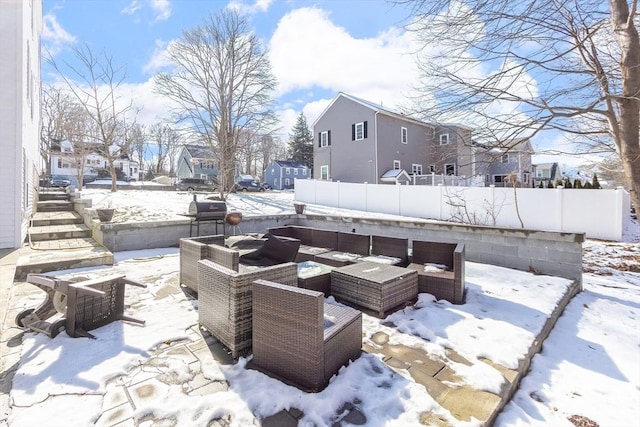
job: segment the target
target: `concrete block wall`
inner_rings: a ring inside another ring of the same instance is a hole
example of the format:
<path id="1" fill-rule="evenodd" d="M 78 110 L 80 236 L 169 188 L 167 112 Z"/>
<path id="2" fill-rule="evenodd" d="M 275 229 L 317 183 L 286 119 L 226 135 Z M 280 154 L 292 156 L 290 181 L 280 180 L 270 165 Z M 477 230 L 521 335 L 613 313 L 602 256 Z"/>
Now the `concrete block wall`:
<path id="1" fill-rule="evenodd" d="M 349 232 L 407 238 L 410 243 L 414 240 L 423 240 L 443 242 L 465 242 L 467 260 L 542 274 L 567 278 L 582 283 L 582 244 L 586 236 L 580 233 L 564 233 L 443 223 L 424 220 L 388 220 L 317 215 L 293 215 L 246 216 L 240 224 L 240 233 L 264 233 L 267 228 L 288 225 L 298 225 Z M 143 223 L 105 223 L 94 227 L 94 238 L 113 252 L 164 247 L 178 246 L 180 238 L 189 237 L 189 219 Z M 220 224 L 217 231 L 213 222 L 203 222 L 200 226 L 200 236 L 233 232 L 228 226 L 224 230 Z M 194 227 L 192 235 L 197 235 Z"/>

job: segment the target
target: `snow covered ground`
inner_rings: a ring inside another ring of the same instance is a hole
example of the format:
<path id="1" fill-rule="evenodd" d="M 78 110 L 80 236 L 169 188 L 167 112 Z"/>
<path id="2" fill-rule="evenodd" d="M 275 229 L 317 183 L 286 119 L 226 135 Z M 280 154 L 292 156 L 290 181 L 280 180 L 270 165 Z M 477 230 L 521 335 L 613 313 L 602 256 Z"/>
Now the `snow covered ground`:
<path id="1" fill-rule="evenodd" d="M 587 425 L 612 426 L 640 426 L 640 230 L 634 222 L 623 243 L 588 240 L 584 246 L 584 289 L 571 302 L 532 364 L 516 395 L 496 421 L 498 426 L 526 425 L 555 426 Z M 21 361 L 11 392 L 13 407 L 9 425 L 17 427 L 38 424 L 46 417 L 65 415 L 81 423 L 96 419 L 101 409 L 101 398 L 113 376 L 125 372 L 149 356 L 150 350 L 168 339 L 179 339 L 197 323 L 196 303 L 179 294 L 161 298 L 164 286 L 177 280 L 179 258 L 176 248 L 118 253 L 115 268 L 133 279 L 153 283 L 147 288 L 130 290 L 135 315 L 148 320 L 144 329 L 120 321 L 94 331 L 98 340 L 74 340 L 62 334 L 54 340 L 30 332 L 25 336 Z M 451 366 L 470 386 L 496 392 L 500 387 L 501 376 L 478 358 L 486 357 L 508 367 L 515 367 L 567 285 L 568 280 L 469 262 L 466 269 L 467 304 L 459 306 L 434 301 L 429 294 L 421 294 L 417 304 L 387 318 L 396 326 L 365 315 L 364 328 L 368 336 L 379 330 L 389 334 L 391 341 L 421 348 L 440 355 L 449 347 L 475 362 L 470 366 Z M 255 413 L 265 417 L 283 408 L 296 407 L 306 412 L 301 425 L 323 425 L 343 402 L 359 399 L 370 426 L 419 426 L 419 412 L 430 410 L 450 420 L 455 420 L 417 384 L 391 372 L 373 355 L 366 354 L 342 371 L 322 393 L 307 394 L 246 368 L 244 358 L 232 366 L 207 366 L 207 376 L 225 378 L 231 386 L 218 400 L 186 399 L 182 393 L 170 393 L 149 411 L 175 415 L 179 425 L 205 425 L 211 414 L 228 414 L 232 425 L 242 426 L 253 423 Z M 165 192 L 82 190 L 83 197 L 92 199 L 94 206 L 109 204 L 117 209 L 116 221 L 139 221 L 179 218 L 193 198 L 189 193 Z M 229 195 L 228 209 L 238 209 L 245 215 L 293 213 L 293 192 L 271 192 Z M 81 393 L 71 398 L 68 407 L 47 406 L 46 396 Z M 343 214 L 352 212 L 308 204 L 306 212 L 322 214 Z M 99 270 L 73 270 L 60 275 L 99 275 Z M 176 365 L 175 376 L 185 375 L 184 366 Z M 358 213 L 368 217 L 391 217 L 369 213 Z M 60 363 L 66 359 L 74 360 L 71 364 Z"/>

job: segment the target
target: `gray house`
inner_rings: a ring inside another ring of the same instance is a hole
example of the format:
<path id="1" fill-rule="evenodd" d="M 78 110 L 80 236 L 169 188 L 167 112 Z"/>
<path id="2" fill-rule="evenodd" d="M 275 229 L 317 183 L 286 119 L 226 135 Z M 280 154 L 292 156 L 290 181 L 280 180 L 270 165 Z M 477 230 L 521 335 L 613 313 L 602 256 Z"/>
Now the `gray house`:
<path id="1" fill-rule="evenodd" d="M 339 93 L 313 124 L 315 138 L 314 147 L 314 175 L 317 179 L 350 182 L 391 183 L 404 183 L 408 181 L 397 171 L 405 171 L 409 177 L 429 174 L 450 175 L 466 179 L 474 177 L 476 182 L 501 186 L 508 177 L 514 177 L 521 186 L 530 187 L 532 182 L 531 147 L 528 139 L 519 139 L 502 145 L 505 149 L 496 149 L 483 146 L 472 141 L 473 129 L 459 124 L 430 124 L 386 109 L 381 106 L 344 93 Z"/>
<path id="2" fill-rule="evenodd" d="M 533 179 L 533 186 L 539 186 L 541 182 L 544 187 L 548 187 L 549 183 L 550 182 L 555 185 L 556 181 L 562 178 L 562 174 L 559 165 L 556 161 L 552 163 L 544 163 L 533 165 L 534 176 Z"/>
<path id="3" fill-rule="evenodd" d="M 178 158 L 176 169 L 176 174 L 177 178 L 200 178 L 210 180 L 216 182 L 217 180 L 219 165 L 218 159 L 211 149 L 207 147 L 192 145 L 184 145 Z"/>
<path id="4" fill-rule="evenodd" d="M 381 106 L 340 92 L 312 125 L 315 137 L 314 148 L 314 167 L 313 174 L 317 179 L 350 182 L 359 182 L 382 183 L 390 180 L 380 180 L 383 176 L 388 177 L 387 171 L 402 170 L 413 176 L 431 173 L 470 176 L 472 169 L 471 161 L 473 156 L 471 141 L 472 129 L 457 125 L 432 125 L 386 109 Z"/>
<path id="5" fill-rule="evenodd" d="M 268 164 L 264 171 L 264 183 L 271 185 L 273 189 L 293 189 L 295 179 L 311 179 L 311 169 L 303 163 L 291 161 L 273 161 Z"/>
<path id="6" fill-rule="evenodd" d="M 529 188 L 533 186 L 533 171 L 532 158 L 533 150 L 530 142 L 528 138 L 520 138 L 501 144 L 502 148 L 490 148 L 481 146 L 475 153 L 474 163 L 475 173 L 478 175 L 485 174 L 485 185 L 494 185 L 498 187 L 511 186 L 515 183 L 519 187 Z"/>

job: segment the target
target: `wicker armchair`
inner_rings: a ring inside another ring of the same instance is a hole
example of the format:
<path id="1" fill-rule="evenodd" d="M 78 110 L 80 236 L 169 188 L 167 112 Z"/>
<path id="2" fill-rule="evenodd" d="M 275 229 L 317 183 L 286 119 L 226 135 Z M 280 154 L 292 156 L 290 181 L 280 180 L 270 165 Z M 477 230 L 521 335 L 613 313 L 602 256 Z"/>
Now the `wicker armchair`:
<path id="1" fill-rule="evenodd" d="M 418 272 L 418 284 L 419 292 L 433 294 L 438 300 L 443 299 L 455 304 L 463 304 L 465 299 L 465 272 L 464 268 L 465 258 L 465 244 L 446 243 L 419 241 L 412 241 L 413 252 L 411 262 L 408 267 Z M 428 268 L 427 264 L 439 265 L 445 267 L 441 270 Z"/>
<path id="2" fill-rule="evenodd" d="M 300 288 L 294 288 L 264 280 L 258 280 L 253 283 L 253 362 L 254 366 L 285 379 L 306 390 L 315 391 L 322 389 L 339 369 L 360 354 L 362 342 L 362 314 L 355 309 L 324 303 L 323 293 Z"/>
<path id="3" fill-rule="evenodd" d="M 260 279 L 272 280 L 286 285 L 297 286 L 297 265 L 291 262 L 267 267 L 257 267 L 240 272 L 228 268 L 206 259 L 198 262 L 198 279 L 199 283 L 198 302 L 199 323 L 228 348 L 233 358 L 250 353 L 252 340 L 252 303 L 251 282 Z"/>
<path id="4" fill-rule="evenodd" d="M 198 292 L 197 271 L 197 263 L 202 259 L 211 258 L 210 251 L 210 245 L 215 245 L 219 247 L 223 247 L 225 243 L 225 235 L 212 235 L 210 236 L 184 238 L 180 239 L 180 282 L 194 291 Z"/>

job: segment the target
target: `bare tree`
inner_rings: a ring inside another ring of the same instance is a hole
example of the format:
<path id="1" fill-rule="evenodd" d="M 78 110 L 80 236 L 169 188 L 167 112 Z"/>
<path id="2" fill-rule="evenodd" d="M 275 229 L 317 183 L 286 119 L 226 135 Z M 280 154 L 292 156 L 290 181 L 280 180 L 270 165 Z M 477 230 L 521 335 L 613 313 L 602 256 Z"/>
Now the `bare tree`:
<path id="1" fill-rule="evenodd" d="M 636 26 L 637 0 L 569 0 L 527 0 L 520 2 L 505 0 L 472 0 L 464 2 L 449 0 L 423 0 L 412 2 L 400 1 L 413 7 L 410 29 L 415 31 L 424 48 L 418 55 L 422 74 L 420 108 L 424 116 L 442 119 L 467 119 L 481 129 L 490 130 L 501 137 L 492 140 L 509 140 L 521 136 L 533 136 L 544 130 L 556 130 L 572 136 L 577 149 L 592 152 L 616 152 L 621 158 L 632 202 L 637 208 L 640 204 L 640 99 L 640 40 Z M 491 142 L 491 135 L 475 135 L 478 139 Z"/>
<path id="2" fill-rule="evenodd" d="M 90 118 L 96 131 L 100 154 L 107 159 L 108 167 L 112 179 L 111 192 L 117 191 L 117 175 L 114 161 L 119 158 L 126 141 L 122 133 L 122 126 L 128 113 L 132 111 L 132 100 L 126 101 L 120 99 L 117 93 L 126 77 L 125 69 L 114 65 L 111 57 L 104 53 L 96 55 L 87 44 L 74 50 L 74 62 L 63 61 L 59 65 L 50 54 L 45 57 L 46 61 L 50 63 L 63 79 L 71 92 Z"/>
<path id="3" fill-rule="evenodd" d="M 174 111 L 178 122 L 190 122 L 192 132 L 200 134 L 200 139 L 206 142 L 219 157 L 220 172 L 218 177 L 221 199 L 233 184 L 239 138 L 243 131 L 266 133 L 275 124 L 275 117 L 271 107 L 271 93 L 275 87 L 276 82 L 271 72 L 268 58 L 257 37 L 250 31 L 247 20 L 234 11 L 225 10 L 217 15 L 210 15 L 201 26 L 184 32 L 181 39 L 171 44 L 168 49 L 168 56 L 174 66 L 172 73 L 163 73 L 156 76 L 156 91 L 178 103 Z"/>
<path id="4" fill-rule="evenodd" d="M 73 106 L 73 100 L 70 94 L 63 91 L 59 88 L 49 84 L 44 84 L 42 90 L 42 102 L 41 106 L 42 112 L 41 141 L 41 153 L 46 162 L 46 173 L 48 176 L 51 172 L 51 143 L 58 144 L 65 138 L 64 132 L 65 122 Z"/>
<path id="5" fill-rule="evenodd" d="M 78 188 L 82 188 L 85 170 L 89 154 L 95 151 L 96 147 L 92 137 L 93 123 L 83 107 L 76 103 L 64 121 L 63 130 L 64 128 L 64 138 L 70 143 L 72 151 L 69 156 L 71 166 L 76 169 L 76 177 L 78 184 Z"/>
<path id="6" fill-rule="evenodd" d="M 129 153 L 132 159 L 134 159 L 139 163 L 138 175 L 137 179 L 142 179 L 141 172 L 142 174 L 143 166 L 145 161 L 146 145 L 146 141 L 145 126 L 135 122 L 127 126 L 126 135 L 127 145 L 131 151 Z"/>

